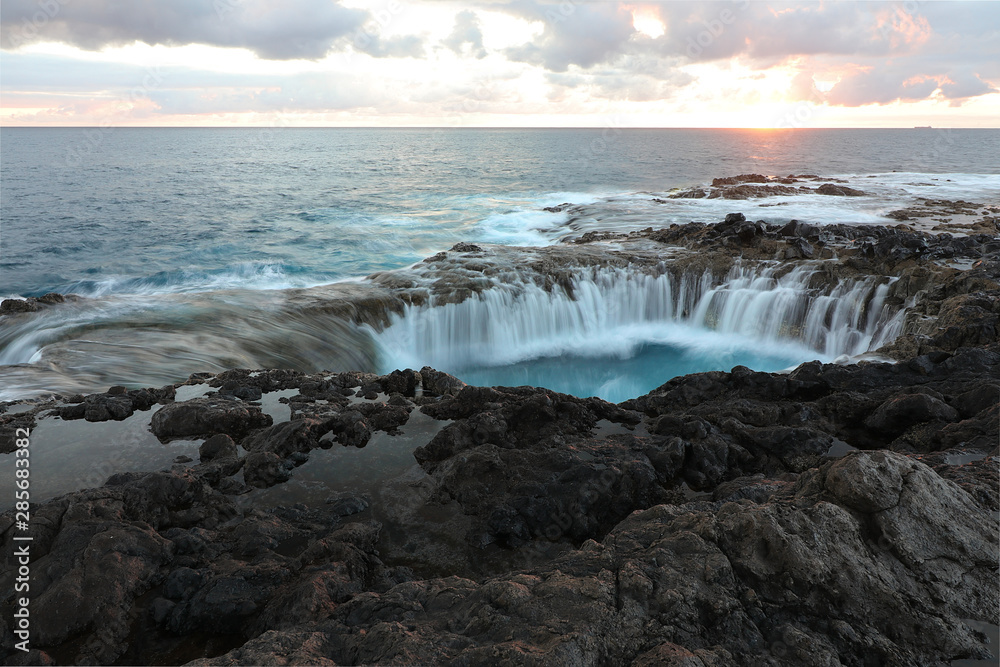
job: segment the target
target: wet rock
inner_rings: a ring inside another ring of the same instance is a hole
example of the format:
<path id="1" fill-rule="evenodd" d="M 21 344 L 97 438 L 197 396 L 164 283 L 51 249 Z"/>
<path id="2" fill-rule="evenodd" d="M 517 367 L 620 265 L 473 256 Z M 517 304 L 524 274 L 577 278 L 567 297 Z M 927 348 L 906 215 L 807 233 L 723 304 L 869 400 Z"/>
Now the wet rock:
<path id="1" fill-rule="evenodd" d="M 273 452 L 265 451 L 254 451 L 247 455 L 244 461 L 243 472 L 245 481 L 248 485 L 260 488 L 267 488 L 286 481 L 290 478 L 290 474 L 282 458 Z"/>
<path id="2" fill-rule="evenodd" d="M 111 420 L 124 420 L 131 416 L 135 411 L 148 410 L 155 404 L 170 401 L 176 393 L 172 386 L 167 386 L 160 389 L 147 388 L 143 389 L 129 390 L 122 386 L 112 387 L 107 393 L 72 397 L 70 404 L 58 407 L 58 415 L 65 420 L 85 419 L 90 422 L 99 422 Z"/>
<path id="3" fill-rule="evenodd" d="M 360 410 L 354 409 L 339 414 L 324 422 L 322 428 L 333 435 L 341 445 L 354 447 L 364 447 L 371 438 L 372 431 Z"/>
<path id="4" fill-rule="evenodd" d="M 41 309 L 36 300 L 8 299 L 4 299 L 0 304 L 0 315 L 5 315 L 29 312 L 35 312 Z"/>
<path id="5" fill-rule="evenodd" d="M 815 253 L 813 246 L 808 243 L 804 238 L 793 238 L 787 242 L 787 244 L 784 255 L 785 259 L 812 259 Z"/>
<path id="6" fill-rule="evenodd" d="M 247 385 L 242 385 L 235 381 L 229 381 L 220 389 L 219 394 L 223 396 L 230 396 L 245 401 L 259 401 L 262 396 L 262 390 L 259 386 Z"/>
<path id="7" fill-rule="evenodd" d="M 796 237 L 794 236 L 807 237 L 813 235 L 818 231 L 816 227 L 807 223 L 803 223 L 797 220 L 791 220 L 790 222 L 781 227 L 778 231 L 778 235 L 784 237 Z"/>
<path id="8" fill-rule="evenodd" d="M 68 297 L 58 293 L 48 293 L 39 297 L 29 297 L 26 299 L 16 299 L 18 298 L 4 299 L 0 304 L 0 315 L 10 315 L 29 312 L 36 312 L 45 307 L 66 302 Z M 75 300 L 79 298 L 75 295 L 68 295 L 70 300 Z"/>
<path id="9" fill-rule="evenodd" d="M 695 188 L 693 189 L 687 190 L 669 195 L 669 199 L 700 199 L 708 197 L 708 192 L 701 188 Z"/>
<path id="10" fill-rule="evenodd" d="M 859 452 L 814 470 L 762 503 L 740 502 L 657 505 L 630 515 L 600 541 L 591 540 L 551 560 L 545 559 L 524 570 L 475 581 L 452 577 L 403 582 L 383 591 L 356 594 L 339 606 L 321 603 L 294 626 L 262 634 L 242 648 L 198 664 L 229 665 L 258 657 L 277 662 L 323 656 L 334 662 L 390 662 L 440 664 L 761 664 L 794 665 L 849 659 L 922 664 L 945 662 L 956 656 L 985 657 L 988 649 L 961 619 L 971 617 L 996 620 L 994 588 L 998 582 L 992 553 L 999 545 L 990 517 L 962 490 L 925 466 L 900 455 Z"/>
<path id="11" fill-rule="evenodd" d="M 747 246 L 752 245 L 757 238 L 761 231 L 755 223 L 745 222 L 739 225 L 736 231 L 736 233 L 742 245 Z"/>
<path id="12" fill-rule="evenodd" d="M 544 207 L 542 210 L 546 212 L 557 213 L 562 212 L 566 210 L 573 205 L 570 203 L 565 202 L 559 205 L 550 207 Z"/>
<path id="13" fill-rule="evenodd" d="M 321 424 L 318 420 L 309 418 L 300 418 L 277 424 L 257 431 L 246 437 L 241 444 L 248 452 L 258 452 L 265 451 L 274 453 L 280 458 L 286 458 L 296 453 L 306 453 L 315 448 L 319 447 L 319 439 L 331 428 Z"/>
<path id="14" fill-rule="evenodd" d="M 830 183 L 824 183 L 817 188 L 816 192 L 823 195 L 853 197 L 862 196 L 867 196 L 868 193 L 841 185 L 837 185 Z"/>
<path id="15" fill-rule="evenodd" d="M 787 195 L 798 194 L 798 189 L 782 185 L 752 185 L 743 184 L 734 186 L 722 188 L 713 188 L 708 195 L 709 200 L 719 198 L 730 200 L 743 200 L 755 198 L 762 198 L 780 195 Z"/>
<path id="16" fill-rule="evenodd" d="M 168 440 L 173 438 L 203 436 L 217 434 L 227 434 L 235 440 L 240 440 L 252 430 L 271 425 L 273 420 L 269 415 L 263 414 L 260 408 L 220 397 L 209 397 L 193 399 L 168 405 L 154 414 L 151 421 L 151 431 L 162 440 Z"/>
<path id="17" fill-rule="evenodd" d="M 959 418 L 959 412 L 939 399 L 924 393 L 917 393 L 893 397 L 886 401 L 865 421 L 865 425 L 883 433 L 892 435 L 901 433 L 913 425 L 933 420 L 939 420 L 948 422 L 955 421 Z"/>
<path id="18" fill-rule="evenodd" d="M 237 446 L 230 436 L 224 434 L 220 434 L 208 438 L 199 448 L 199 452 L 200 458 L 203 462 L 218 459 L 236 457 L 238 453 Z"/>
<path id="19" fill-rule="evenodd" d="M 57 583 L 41 587 L 43 591 L 32 599 L 33 624 L 32 640 L 43 646 L 55 646 L 80 633 L 99 630 L 94 640 L 80 649 L 84 660 L 111 664 L 121 653 L 120 643 L 129 635 L 128 614 L 134 599 L 149 586 L 159 567 L 171 558 L 172 544 L 147 527 L 121 525 L 110 526 L 99 532 L 85 530 L 75 534 L 78 553 L 73 562 L 62 561 Z M 102 591 L 99 595 L 90 594 L 95 590 Z M 56 574 L 50 570 L 48 578 Z"/>
<path id="20" fill-rule="evenodd" d="M 354 494 L 347 492 L 342 492 L 338 494 L 326 499 L 326 503 L 330 506 L 330 510 L 335 514 L 339 516 L 347 516 L 360 513 L 366 510 L 371 505 L 371 500 L 366 496 Z"/>
<path id="21" fill-rule="evenodd" d="M 396 370 L 386 376 L 382 381 L 382 386 L 387 393 L 397 392 L 406 397 L 414 397 L 417 388 L 421 386 L 422 376 L 417 372 L 410 369 L 404 370 Z"/>
<path id="22" fill-rule="evenodd" d="M 35 414 L 32 412 L 8 414 L 0 414 L 0 453 L 7 454 L 14 452 L 17 448 L 17 440 L 23 438 L 25 429 L 29 433 L 36 425 Z"/>
<path id="23" fill-rule="evenodd" d="M 89 397 L 84 404 L 84 420 L 92 422 L 106 421 L 111 419 L 119 421 L 127 418 L 134 413 L 131 400 L 127 396 L 115 395 L 103 396 L 99 395 L 95 397 Z"/>
<path id="24" fill-rule="evenodd" d="M 64 303 L 66 299 L 64 295 L 57 293 L 47 293 L 42 296 L 37 298 L 37 302 L 42 304 L 51 305 L 60 303 Z"/>
<path id="25" fill-rule="evenodd" d="M 460 252 L 464 253 L 477 252 L 481 252 L 482 248 L 477 245 L 461 242 L 452 247 L 451 250 L 453 252 Z M 546 208 L 545 211 L 550 211 L 550 208 Z"/>
<path id="26" fill-rule="evenodd" d="M 733 177 L 715 178 L 712 182 L 712 187 L 719 187 L 737 185 L 744 183 L 756 183 L 761 184 L 770 182 L 769 178 L 760 174 L 743 174 Z"/>
<path id="27" fill-rule="evenodd" d="M 457 393 L 466 386 L 464 382 L 453 376 L 428 367 L 421 368 L 420 375 L 424 390 L 437 395 L 453 395 Z"/>
<path id="28" fill-rule="evenodd" d="M 463 664 L 945 664 L 963 657 L 985 658 L 989 648 L 964 619 L 997 623 L 997 467 L 994 457 L 1000 413 L 995 401 L 1000 364 L 996 325 L 999 270 L 987 261 L 963 272 L 933 264 L 941 257 L 980 261 L 996 240 L 938 238 L 887 227 L 824 226 L 821 233 L 754 225 L 754 241 L 737 249 L 746 261 L 774 261 L 790 242 L 810 240 L 821 253 L 833 247 L 843 260 L 817 263 L 816 283 L 874 275 L 882 285 L 893 275 L 886 304 L 912 309 L 895 353 L 902 363 L 803 364 L 789 374 L 760 373 L 744 368 L 680 377 L 619 406 L 536 388 L 476 388 L 430 368 L 388 375 L 237 370 L 203 378 L 228 395 L 242 387 L 298 390 L 291 421 L 273 427 L 257 413 L 201 423 L 199 413 L 253 407 L 215 395 L 188 414 L 203 431 L 202 463 L 164 473 L 115 475 L 100 489 L 77 492 L 32 507 L 34 593 L 47 599 L 47 612 L 72 609 L 45 631 L 61 661 L 163 663 L 171 653 L 146 648 L 145 637 L 195 650 L 203 640 L 238 648 L 200 664 L 263 662 Z M 314 446 L 367 443 L 372 431 L 401 429 L 416 404 L 426 416 L 452 422 L 416 444 L 416 465 L 369 496 L 348 489 L 315 508 L 300 504 L 265 509 L 266 501 L 228 497 L 284 482 Z M 566 258 L 578 251 L 596 266 L 647 268 L 663 261 L 662 244 L 686 247 L 677 261 L 696 274 L 729 272 L 743 220 L 616 235 L 622 254 L 587 244 L 518 252 L 518 263 L 538 262 L 547 289 L 564 289 Z M 58 409 L 74 414 L 127 399 L 133 408 L 168 399 L 155 390 L 117 390 Z M 469 272 L 484 276 L 488 261 L 454 252 L 437 259 L 444 291 L 449 263 L 476 261 Z M 349 405 L 342 392 L 355 387 L 391 398 Z M 11 561 L 13 513 L 0 515 L 5 562 Z M 237 438 L 250 452 L 244 463 L 233 455 Z M 387 526 L 357 521 L 369 510 Z M 12 587 L 10 572 L 0 572 L 0 587 Z"/>

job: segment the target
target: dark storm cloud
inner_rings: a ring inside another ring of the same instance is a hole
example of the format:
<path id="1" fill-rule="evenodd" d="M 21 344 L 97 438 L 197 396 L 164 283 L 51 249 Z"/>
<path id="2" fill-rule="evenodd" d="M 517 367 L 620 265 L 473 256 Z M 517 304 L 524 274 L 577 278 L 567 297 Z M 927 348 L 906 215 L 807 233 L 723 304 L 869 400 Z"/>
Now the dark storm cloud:
<path id="1" fill-rule="evenodd" d="M 205 44 L 214 46 L 247 48 L 266 59 L 320 59 L 332 49 L 338 41 L 364 33 L 362 26 L 371 18 L 367 12 L 344 7 L 334 1 L 286 0 L 280 3 L 263 0 L 135 0 L 128 2 L 109 0 L 4 0 L 0 8 L 0 47 L 11 49 L 36 41 L 56 41 L 91 50 L 137 42 L 166 45 Z"/>

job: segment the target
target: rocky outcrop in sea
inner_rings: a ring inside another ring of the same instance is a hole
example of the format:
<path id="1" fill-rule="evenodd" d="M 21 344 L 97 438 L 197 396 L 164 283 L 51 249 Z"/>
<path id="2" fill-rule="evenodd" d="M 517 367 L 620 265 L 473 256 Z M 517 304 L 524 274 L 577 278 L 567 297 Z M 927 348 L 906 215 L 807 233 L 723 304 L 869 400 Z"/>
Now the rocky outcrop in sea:
<path id="1" fill-rule="evenodd" d="M 584 279 L 598 282 L 618 271 L 670 284 L 673 315 L 684 316 L 717 282 L 686 283 L 683 276 L 792 275 L 808 316 L 789 314 L 781 335 L 821 330 L 846 294 L 858 295 L 861 311 L 844 345 L 865 347 L 862 361 L 808 362 L 784 374 L 740 368 L 681 376 L 620 405 L 534 387 L 477 387 L 429 367 L 385 373 L 242 369 L 200 374 L 166 387 L 47 398 L 4 406 L 0 435 L 10 446 L 14 430 L 57 419 L 80 432 L 137 421 L 163 444 L 197 443 L 197 452 L 163 470 L 114 472 L 100 486 L 72 490 L 32 506 L 32 654 L 14 651 L 11 627 L 0 626 L 8 664 L 785 665 L 971 665 L 997 655 L 1000 592 L 1000 420 L 1000 239 L 987 235 L 931 235 L 900 227 L 768 225 L 733 215 L 717 225 L 690 225 L 624 234 L 592 234 L 552 248 L 518 249 L 464 243 L 407 270 L 374 275 L 367 287 L 325 306 L 378 329 L 419 310 L 471 302 L 501 285 L 571 298 Z M 13 612 L 13 511 L 2 514 L 4 614 Z M 302 308 L 324 308 L 321 291 L 300 293 Z"/>

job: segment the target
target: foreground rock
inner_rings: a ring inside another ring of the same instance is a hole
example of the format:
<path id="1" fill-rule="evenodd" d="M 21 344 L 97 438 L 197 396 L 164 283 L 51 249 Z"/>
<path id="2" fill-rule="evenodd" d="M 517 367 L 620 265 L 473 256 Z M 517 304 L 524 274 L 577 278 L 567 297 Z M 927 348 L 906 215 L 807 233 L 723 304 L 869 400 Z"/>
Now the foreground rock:
<path id="1" fill-rule="evenodd" d="M 114 474 L 101 488 L 77 491 L 31 507 L 32 646 L 43 653 L 15 654 L 9 625 L 0 626 L 4 661 L 121 664 L 780 665 L 933 665 L 990 655 L 980 628 L 1000 624 L 998 552 L 1000 393 L 1000 241 L 992 237 L 933 237 L 901 229 L 762 225 L 734 213 L 721 223 L 588 238 L 553 249 L 512 250 L 462 244 L 406 271 L 372 277 L 405 303 L 458 303 L 496 284 L 515 260 L 547 290 L 572 290 L 572 272 L 583 266 L 659 271 L 664 253 L 676 252 L 678 271 L 725 273 L 737 249 L 747 263 L 782 259 L 788 268 L 811 261 L 818 286 L 861 276 L 892 276 L 887 299 L 908 312 L 899 337 L 880 351 L 899 363 L 803 364 L 787 375 L 740 368 L 675 378 L 645 395 L 616 405 L 531 387 L 474 387 L 430 367 L 387 374 L 240 370 L 193 376 L 186 384 L 204 384 L 204 396 L 176 401 L 179 385 L 40 401 L 0 414 L 0 437 L 54 415 L 80 423 L 146 417 L 156 437 L 201 439 L 198 458 L 159 472 Z M 378 454 L 401 433 L 412 440 L 412 460 L 369 494 L 345 482 L 323 502 L 300 503 L 292 490 L 303 465 L 327 452 Z M 13 613 L 15 514 L 2 513 L 4 613 Z M 283 390 L 288 409 L 275 423 L 259 400 Z M 770 186 L 751 178 L 718 187 Z M 289 502 L 264 502 L 285 488 Z"/>
<path id="2" fill-rule="evenodd" d="M 794 481 L 753 481 L 754 491 L 739 499 L 652 505 L 625 518 L 600 540 L 591 539 L 549 561 L 477 580 L 458 577 L 419 579 L 406 569 L 388 568 L 376 550 L 380 526 L 365 521 L 343 525 L 317 510 L 244 511 L 189 473 L 118 476 L 101 489 L 73 494 L 39 508 L 35 525 L 34 644 L 72 663 L 137 663 L 232 650 L 192 664 L 379 664 L 556 665 L 599 664 L 860 664 L 865 659 L 890 664 L 934 664 L 962 657 L 987 657 L 984 639 L 965 619 L 997 623 L 996 525 L 988 512 L 967 492 L 914 459 L 890 452 L 857 452 L 805 472 Z"/>
<path id="3" fill-rule="evenodd" d="M 983 638 L 961 620 L 965 617 L 995 618 L 996 548 L 995 525 L 966 493 L 919 463 L 891 453 L 859 453 L 812 471 L 759 504 L 751 501 L 659 505 L 630 516 L 600 542 L 588 541 L 579 548 L 537 568 L 476 582 L 458 578 L 406 582 L 381 593 L 358 595 L 326 617 L 290 630 L 268 633 L 223 656 L 194 664 L 217 665 L 329 659 L 334 663 L 570 665 L 587 664 L 837 664 L 876 660 L 884 664 L 929 664 L 961 656 L 984 656 Z"/>
<path id="4" fill-rule="evenodd" d="M 932 664 L 989 654 L 978 623 L 998 624 L 997 405 L 981 397 L 1000 392 L 1000 349 L 995 345 L 902 364 L 805 365 L 789 376 L 740 370 L 682 377 L 622 406 L 531 388 L 477 388 L 428 368 L 385 376 L 234 371 L 209 379 L 216 386 L 298 387 L 289 422 L 262 427 L 249 412 L 245 432 L 230 427 L 231 409 L 198 427 L 206 434 L 199 464 L 163 472 L 116 474 L 102 488 L 72 493 L 32 509 L 32 645 L 59 662 L 241 664 L 458 664 L 477 665 L 680 664 Z M 259 508 L 239 500 L 257 478 L 279 486 L 316 447 L 349 446 L 357 425 L 391 431 L 406 423 L 415 407 L 449 424 L 414 452 L 424 475 L 399 484 L 398 502 L 383 507 L 346 489 L 325 505 Z M 13 562 L 13 513 L 1 515 L 6 564 Z M 344 394 L 403 389 L 387 399 L 352 403 Z M 980 452 L 971 465 L 948 465 L 949 451 Z M 176 409 L 201 409 L 227 399 L 208 397 L 175 404 Z M 262 456 L 278 465 L 270 474 L 253 461 Z M 12 591 L 13 572 L 7 570 L 2 585 Z"/>

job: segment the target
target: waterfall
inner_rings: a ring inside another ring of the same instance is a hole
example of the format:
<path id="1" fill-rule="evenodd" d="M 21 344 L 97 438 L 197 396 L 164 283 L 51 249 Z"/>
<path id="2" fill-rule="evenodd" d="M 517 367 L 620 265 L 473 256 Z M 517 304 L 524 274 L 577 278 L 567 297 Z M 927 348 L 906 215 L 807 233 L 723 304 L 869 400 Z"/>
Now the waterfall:
<path id="1" fill-rule="evenodd" d="M 430 303 L 406 307 L 400 315 L 393 315 L 389 327 L 375 335 L 390 365 L 419 367 L 425 364 L 449 370 L 514 363 L 525 360 L 563 355 L 628 357 L 639 345 L 667 341 L 682 326 L 689 336 L 709 333 L 726 334 L 769 345 L 793 344 L 811 350 L 819 358 L 830 360 L 840 355 L 857 355 L 874 349 L 896 337 L 902 326 L 903 312 L 885 304 L 892 278 L 872 277 L 816 287 L 817 265 L 801 265 L 781 275 L 779 266 L 748 266 L 737 262 L 723 279 L 716 281 L 711 272 L 674 274 L 666 263 L 652 269 L 602 267 L 580 268 L 573 274 L 567 288 L 556 286 L 547 290 L 529 277 L 509 273 L 489 288 L 458 303 Z"/>

